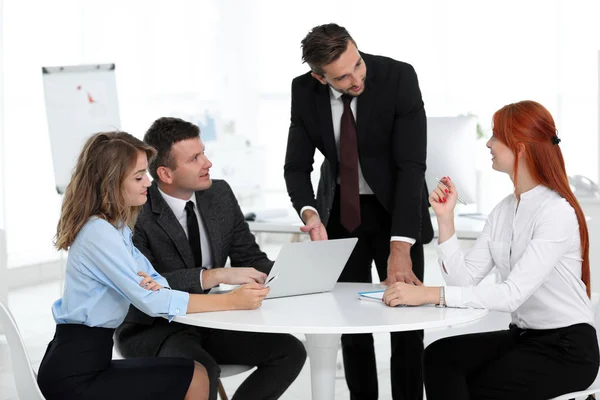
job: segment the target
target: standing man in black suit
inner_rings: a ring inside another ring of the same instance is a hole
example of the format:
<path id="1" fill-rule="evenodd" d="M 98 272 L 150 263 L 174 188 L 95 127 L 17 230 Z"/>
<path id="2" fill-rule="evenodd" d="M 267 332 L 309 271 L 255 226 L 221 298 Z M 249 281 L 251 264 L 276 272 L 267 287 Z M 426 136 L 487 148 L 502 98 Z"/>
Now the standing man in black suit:
<path id="1" fill-rule="evenodd" d="M 302 41 L 302 56 L 312 71 L 293 79 L 291 117 L 284 173 L 288 192 L 292 202 L 305 224 L 302 230 L 309 233 L 312 240 L 358 237 L 358 242 L 340 277 L 340 282 L 371 282 L 371 266 L 374 260 L 380 279 L 387 285 L 398 281 L 422 285 L 424 264 L 423 245 L 432 239 L 433 231 L 428 211 L 427 190 L 425 183 L 426 155 L 426 117 L 416 74 L 411 65 L 388 58 L 361 53 L 346 29 L 335 24 L 314 27 Z M 422 373 L 423 331 L 391 333 L 391 377 L 393 398 L 407 400 L 423 399 Z M 353 400 L 378 399 L 378 387 L 372 334 L 341 335 L 346 380 Z M 310 178 L 316 147 L 325 156 L 316 200 Z"/>
<path id="2" fill-rule="evenodd" d="M 133 238 L 134 244 L 167 280 L 171 288 L 192 293 L 202 293 L 222 283 L 244 285 L 234 291 L 242 291 L 242 297 L 251 297 L 262 285 L 273 264 L 260 249 L 249 229 L 232 190 L 224 180 L 211 180 L 209 172 L 212 165 L 205 155 L 199 129 L 196 125 L 177 118 L 160 118 L 154 122 L 145 135 L 144 142 L 157 149 L 157 156 L 148 166 L 154 181 L 148 191 L 148 199 L 136 221 Z M 125 321 L 116 331 L 116 340 L 119 351 L 126 357 L 176 356 L 194 359 L 206 367 L 210 380 L 210 400 L 216 400 L 220 364 L 237 364 L 258 367 L 238 388 L 233 399 L 278 399 L 301 372 L 306 356 L 303 344 L 292 335 L 230 331 L 184 325 L 161 318 L 152 318 L 131 306 Z M 223 268 L 229 256 L 232 268 Z"/>

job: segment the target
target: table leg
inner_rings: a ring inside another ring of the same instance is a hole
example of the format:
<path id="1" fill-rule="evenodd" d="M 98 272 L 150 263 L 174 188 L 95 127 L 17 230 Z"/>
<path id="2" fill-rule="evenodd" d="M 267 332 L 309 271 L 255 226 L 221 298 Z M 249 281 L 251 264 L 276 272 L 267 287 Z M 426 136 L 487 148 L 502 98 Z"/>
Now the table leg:
<path id="1" fill-rule="evenodd" d="M 311 374 L 311 388 L 313 400 L 330 400 L 335 398 L 335 381 L 337 354 L 338 353 L 341 334 L 306 334 L 307 344 L 307 351 L 309 358 Z"/>

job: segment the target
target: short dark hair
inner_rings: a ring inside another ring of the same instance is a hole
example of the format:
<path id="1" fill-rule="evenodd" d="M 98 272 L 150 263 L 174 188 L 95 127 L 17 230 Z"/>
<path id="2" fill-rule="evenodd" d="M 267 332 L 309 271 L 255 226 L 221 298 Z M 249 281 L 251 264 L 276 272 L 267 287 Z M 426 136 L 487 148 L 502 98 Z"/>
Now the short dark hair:
<path id="1" fill-rule="evenodd" d="M 149 164 L 149 171 L 151 175 L 155 180 L 159 180 L 157 172 L 158 167 L 163 166 L 173 169 L 177 167 L 175 159 L 171 155 L 172 145 L 180 141 L 200 137 L 200 130 L 198 126 L 194 124 L 179 118 L 169 117 L 163 117 L 156 120 L 147 131 L 144 136 L 143 141 L 158 151 L 156 156 Z"/>
<path id="2" fill-rule="evenodd" d="M 338 59 L 346 50 L 350 40 L 356 45 L 356 43 L 345 28 L 333 23 L 322 25 L 312 28 L 301 42 L 303 62 L 307 63 L 313 72 L 320 75 L 324 75 L 323 67 Z"/>

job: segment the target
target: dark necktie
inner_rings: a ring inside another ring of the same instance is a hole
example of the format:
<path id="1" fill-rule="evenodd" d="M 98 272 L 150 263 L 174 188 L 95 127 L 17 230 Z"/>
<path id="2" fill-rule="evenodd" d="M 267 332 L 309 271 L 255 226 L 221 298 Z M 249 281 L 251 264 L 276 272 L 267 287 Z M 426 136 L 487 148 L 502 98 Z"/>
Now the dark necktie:
<path id="1" fill-rule="evenodd" d="M 194 204 L 191 200 L 186 203 L 185 209 L 187 216 L 188 239 L 194 258 L 196 268 L 202 267 L 202 256 L 200 240 L 200 235 L 198 221 L 194 211 Z"/>
<path id="2" fill-rule="evenodd" d="M 340 170 L 339 174 L 340 178 L 340 206 L 341 210 L 340 219 L 341 225 L 351 233 L 361 224 L 358 169 L 358 152 L 356 126 L 353 114 L 350 105 L 353 97 L 349 95 L 343 95 L 342 97 L 344 108 L 341 120 L 340 133 Z"/>

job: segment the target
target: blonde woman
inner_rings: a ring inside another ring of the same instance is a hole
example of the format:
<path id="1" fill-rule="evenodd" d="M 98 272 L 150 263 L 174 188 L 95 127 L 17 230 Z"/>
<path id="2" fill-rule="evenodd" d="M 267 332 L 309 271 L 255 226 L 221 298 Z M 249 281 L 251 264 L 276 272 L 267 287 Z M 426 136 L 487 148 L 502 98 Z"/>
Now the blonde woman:
<path id="1" fill-rule="evenodd" d="M 187 312 L 198 312 L 237 309 L 251 309 L 259 307 L 269 290 L 258 284 L 245 285 L 226 295 L 198 295 L 169 289 L 167 281 L 155 271 L 147 259 L 133 245 L 130 227 L 134 222 L 139 209 L 146 201 L 147 188 L 151 185 L 146 173 L 149 159 L 155 155 L 155 150 L 129 134 L 123 132 L 97 133 L 85 143 L 66 191 L 56 237 L 56 249 L 70 250 L 67 262 L 65 288 L 62 298 L 53 303 L 52 312 L 57 325 L 54 338 L 50 343 L 39 369 L 38 382 L 45 397 L 50 400 L 89 399 L 136 399 L 161 398 L 190 400 L 208 398 L 209 382 L 206 370 L 197 362 L 182 358 L 144 358 L 112 361 L 113 332 L 124 319 L 130 304 L 150 315 L 172 319 Z"/>

